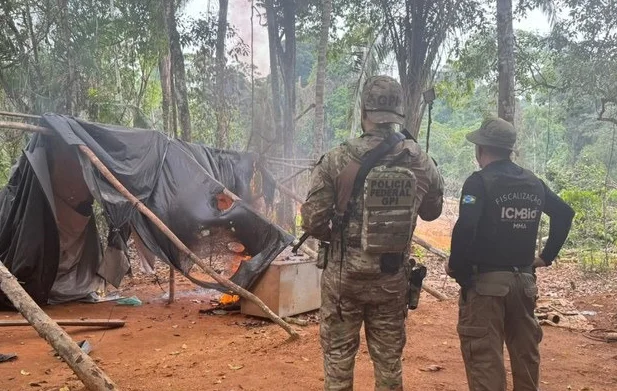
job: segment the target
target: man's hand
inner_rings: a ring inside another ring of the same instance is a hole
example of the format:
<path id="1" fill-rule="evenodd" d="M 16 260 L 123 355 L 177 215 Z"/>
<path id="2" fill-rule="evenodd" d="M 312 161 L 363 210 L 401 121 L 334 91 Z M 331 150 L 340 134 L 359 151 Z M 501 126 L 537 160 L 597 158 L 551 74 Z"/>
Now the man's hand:
<path id="1" fill-rule="evenodd" d="M 547 267 L 547 265 L 545 261 L 541 258 L 540 257 L 536 257 L 532 265 L 532 266 L 536 268 L 541 267 Z"/>

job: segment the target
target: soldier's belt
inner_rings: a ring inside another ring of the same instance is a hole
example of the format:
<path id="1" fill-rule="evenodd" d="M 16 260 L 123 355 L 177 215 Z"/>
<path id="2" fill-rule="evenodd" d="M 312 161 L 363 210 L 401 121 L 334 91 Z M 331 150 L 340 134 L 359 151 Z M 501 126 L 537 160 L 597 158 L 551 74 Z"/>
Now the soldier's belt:
<path id="1" fill-rule="evenodd" d="M 475 273 L 480 274 L 491 272 L 499 272 L 503 271 L 507 272 L 520 273 L 533 274 L 533 266 L 516 266 L 494 265 L 474 265 L 472 268 Z"/>

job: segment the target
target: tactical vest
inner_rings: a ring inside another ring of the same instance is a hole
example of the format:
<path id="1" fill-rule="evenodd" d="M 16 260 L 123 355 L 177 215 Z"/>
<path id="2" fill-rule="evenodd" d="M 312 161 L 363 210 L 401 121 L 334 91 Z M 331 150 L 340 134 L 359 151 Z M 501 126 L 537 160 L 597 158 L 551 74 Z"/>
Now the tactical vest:
<path id="1" fill-rule="evenodd" d="M 370 171 L 365 181 L 363 201 L 361 243 L 363 251 L 373 254 L 394 253 L 402 253 L 407 250 L 412 234 L 416 189 L 416 177 L 411 170 L 401 167 L 388 167 L 383 165 L 374 168 Z"/>
<path id="2" fill-rule="evenodd" d="M 363 191 L 351 198 L 351 210 L 348 210 L 348 223 L 343 227 L 344 237 L 341 242 L 345 248 L 341 250 L 345 253 L 344 268 L 352 275 L 372 275 L 382 273 L 381 256 L 385 254 L 402 254 L 408 251 L 413 231 L 416 209 L 415 205 L 416 195 L 416 178 L 412 170 L 404 167 L 405 159 L 390 165 L 392 154 L 369 171 L 364 183 Z M 357 171 L 358 163 L 352 159 L 343 171 L 344 180 L 337 180 L 337 199 L 343 198 L 342 193 L 349 195 L 349 188 L 354 178 L 346 173 L 347 169 L 351 172 Z M 336 228 L 334 233 L 337 237 L 339 233 Z"/>
<path id="3" fill-rule="evenodd" d="M 543 184 L 534 174 L 527 170 L 523 169 L 508 161 L 495 163 L 478 173 L 482 179 L 486 195 L 483 214 L 480 220 L 472 257 L 475 264 L 507 266 L 530 266 L 535 256 L 535 246 L 539 225 L 545 202 L 545 193 Z"/>

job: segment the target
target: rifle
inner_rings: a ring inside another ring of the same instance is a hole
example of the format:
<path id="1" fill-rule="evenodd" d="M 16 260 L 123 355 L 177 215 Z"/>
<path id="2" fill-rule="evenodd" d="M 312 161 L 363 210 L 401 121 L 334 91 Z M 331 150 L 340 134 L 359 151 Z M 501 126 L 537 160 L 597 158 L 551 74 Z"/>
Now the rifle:
<path id="1" fill-rule="evenodd" d="M 292 248 L 292 253 L 296 255 L 299 249 L 309 237 L 310 236 L 306 231 L 298 240 L 298 241 Z"/>
<path id="2" fill-rule="evenodd" d="M 323 241 L 319 241 L 319 248 L 317 254 L 317 259 L 316 266 L 320 269 L 324 269 L 327 264 L 329 247 L 330 243 Z M 298 241 L 292 248 L 292 253 L 297 255 L 297 252 L 302 245 L 311 235 L 305 232 L 298 240 Z"/>

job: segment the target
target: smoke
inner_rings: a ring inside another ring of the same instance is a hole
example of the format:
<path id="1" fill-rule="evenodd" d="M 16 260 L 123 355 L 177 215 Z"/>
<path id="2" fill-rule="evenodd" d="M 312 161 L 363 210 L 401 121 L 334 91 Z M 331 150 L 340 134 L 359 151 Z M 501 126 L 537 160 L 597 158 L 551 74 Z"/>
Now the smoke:
<path id="1" fill-rule="evenodd" d="M 249 50 L 253 50 L 254 54 L 254 62 L 257 68 L 255 74 L 264 75 L 269 75 L 269 46 L 267 28 L 265 25 L 265 10 L 259 7 L 256 7 L 253 18 L 253 48 L 251 49 L 251 0 L 231 0 L 229 4 L 228 15 L 228 20 L 230 24 L 234 26 L 241 39 L 249 46 Z M 249 64 L 251 60 L 250 55 L 240 60 Z"/>
<path id="2" fill-rule="evenodd" d="M 264 76 L 269 74 L 269 47 L 267 27 L 263 26 L 265 23 L 265 10 L 260 7 L 255 8 L 253 20 L 254 38 L 253 44 L 254 58 L 254 62 L 257 68 L 256 75 Z M 234 27 L 239 36 L 249 47 L 249 55 L 240 59 L 243 63 L 250 64 L 251 60 L 250 49 L 251 51 L 251 0 L 230 0 L 228 11 L 228 23 Z M 212 0 L 204 1 L 202 0 L 190 0 L 184 8 L 183 13 L 192 18 L 198 18 L 201 14 L 209 12 L 214 15 L 218 15 L 218 0 Z"/>

